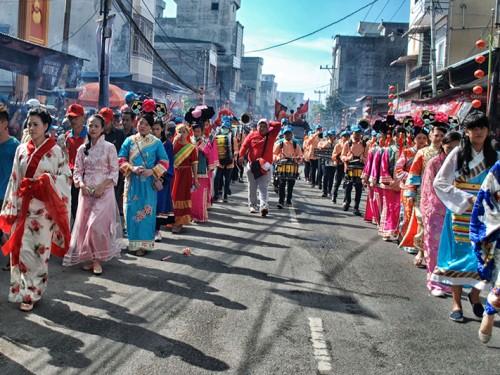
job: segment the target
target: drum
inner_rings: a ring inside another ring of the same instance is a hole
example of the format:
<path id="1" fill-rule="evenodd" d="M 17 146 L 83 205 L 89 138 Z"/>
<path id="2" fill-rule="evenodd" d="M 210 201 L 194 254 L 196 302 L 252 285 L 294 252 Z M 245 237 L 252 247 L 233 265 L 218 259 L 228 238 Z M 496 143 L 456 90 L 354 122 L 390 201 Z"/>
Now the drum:
<path id="1" fill-rule="evenodd" d="M 291 160 L 287 159 L 288 160 L 283 160 L 277 163 L 276 168 L 276 175 L 279 179 L 284 180 L 282 179 L 289 180 L 295 180 L 298 178 L 299 174 L 299 165 L 295 162 Z"/>
<path id="2" fill-rule="evenodd" d="M 348 163 L 347 172 L 348 177 L 352 178 L 355 177 L 361 178 L 364 166 L 360 159 L 353 159 Z"/>

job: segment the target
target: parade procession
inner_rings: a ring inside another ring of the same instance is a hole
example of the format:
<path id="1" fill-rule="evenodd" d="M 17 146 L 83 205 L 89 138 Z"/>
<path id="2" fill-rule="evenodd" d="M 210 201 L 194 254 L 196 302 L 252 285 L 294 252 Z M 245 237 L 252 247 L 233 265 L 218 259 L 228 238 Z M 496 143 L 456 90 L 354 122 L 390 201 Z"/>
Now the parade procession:
<path id="1" fill-rule="evenodd" d="M 471 374 L 499 371 L 500 322 L 500 222 L 500 2 L 496 0 L 356 0 L 347 5 L 321 0 L 310 2 L 215 0 L 7 0 L 6 13 L 0 16 L 0 373 L 4 374 L 384 374 Z M 291 31 L 291 19 L 302 20 Z M 321 65 L 327 57 L 333 65 Z"/>

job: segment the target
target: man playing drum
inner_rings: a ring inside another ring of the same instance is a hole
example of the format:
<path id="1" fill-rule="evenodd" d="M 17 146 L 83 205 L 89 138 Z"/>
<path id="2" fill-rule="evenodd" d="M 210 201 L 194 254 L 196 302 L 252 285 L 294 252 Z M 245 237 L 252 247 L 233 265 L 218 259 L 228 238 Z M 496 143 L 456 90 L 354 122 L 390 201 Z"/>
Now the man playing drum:
<path id="1" fill-rule="evenodd" d="M 343 210 L 348 212 L 351 202 L 351 193 L 354 185 L 355 190 L 354 215 L 361 216 L 359 209 L 363 186 L 361 176 L 366 158 L 367 154 L 366 148 L 362 140 L 362 129 L 357 124 L 351 129 L 353 133 L 350 140 L 344 145 L 341 156 L 342 161 L 344 162 L 346 173 L 345 192 Z"/>
<path id="2" fill-rule="evenodd" d="M 277 171 L 279 178 L 279 202 L 277 206 L 280 210 L 284 207 L 285 201 L 285 190 L 286 192 L 286 205 L 291 208 L 292 204 L 292 196 L 296 178 L 298 177 L 298 165 L 301 161 L 303 154 L 301 147 L 294 139 L 293 129 L 290 125 L 284 128 L 284 138 L 278 141 L 274 146 L 273 152 L 274 156 L 274 160 L 277 165 Z"/>

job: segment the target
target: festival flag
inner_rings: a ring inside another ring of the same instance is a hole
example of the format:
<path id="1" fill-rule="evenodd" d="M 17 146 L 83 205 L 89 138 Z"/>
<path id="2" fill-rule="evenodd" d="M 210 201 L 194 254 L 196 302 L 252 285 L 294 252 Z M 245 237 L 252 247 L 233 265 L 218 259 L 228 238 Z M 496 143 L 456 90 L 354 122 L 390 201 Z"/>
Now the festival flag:
<path id="1" fill-rule="evenodd" d="M 309 107 L 309 98 L 307 101 L 298 108 L 296 113 L 299 115 L 305 114 L 308 113 Z"/>
<path id="2" fill-rule="evenodd" d="M 289 109 L 277 100 L 275 100 L 275 118 L 279 120 L 280 114 L 283 110 L 286 114 L 286 111 Z"/>

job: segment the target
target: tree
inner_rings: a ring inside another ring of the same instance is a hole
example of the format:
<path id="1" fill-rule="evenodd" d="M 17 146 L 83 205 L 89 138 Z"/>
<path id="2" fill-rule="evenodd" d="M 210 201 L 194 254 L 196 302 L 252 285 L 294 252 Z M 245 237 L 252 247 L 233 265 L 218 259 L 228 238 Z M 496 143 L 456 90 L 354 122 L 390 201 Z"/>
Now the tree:
<path id="1" fill-rule="evenodd" d="M 326 100 L 326 104 L 322 107 L 321 114 L 321 118 L 322 124 L 326 127 L 332 127 L 338 130 L 340 126 L 342 116 L 342 112 L 346 107 L 339 99 L 338 95 L 329 95 Z"/>

